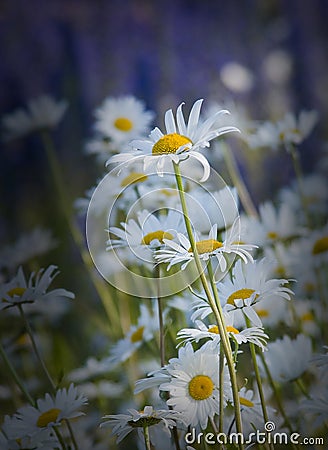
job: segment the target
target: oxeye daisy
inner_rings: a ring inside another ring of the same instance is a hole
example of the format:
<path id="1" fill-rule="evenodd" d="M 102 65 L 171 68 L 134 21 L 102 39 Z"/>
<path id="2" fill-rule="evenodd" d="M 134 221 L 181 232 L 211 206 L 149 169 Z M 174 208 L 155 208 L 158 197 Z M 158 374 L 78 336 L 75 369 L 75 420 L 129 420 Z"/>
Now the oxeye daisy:
<path id="1" fill-rule="evenodd" d="M 295 380 L 305 372 L 309 368 L 312 357 L 313 357 L 311 339 L 303 334 L 299 334 L 295 339 L 292 339 L 287 335 L 273 342 L 268 343 L 267 348 L 268 352 L 265 352 L 265 360 L 273 380 L 280 382 L 285 382 Z M 260 367 L 262 367 L 261 361 L 259 361 Z M 263 373 L 265 377 L 265 372 L 263 369 Z"/>
<path id="2" fill-rule="evenodd" d="M 132 325 L 124 338 L 118 341 L 112 348 L 110 352 L 110 355 L 105 362 L 107 361 L 109 365 L 114 365 L 120 362 L 124 362 L 136 351 L 141 347 L 143 343 L 150 341 L 154 337 L 154 333 L 158 330 L 158 325 L 157 320 L 154 320 L 155 315 L 151 313 L 146 305 L 141 305 L 140 310 L 140 315 L 136 325 Z"/>
<path id="3" fill-rule="evenodd" d="M 31 435 L 38 432 L 43 429 L 50 429 L 51 427 L 60 425 L 63 420 L 76 418 L 84 414 L 79 409 L 87 403 L 87 398 L 83 395 L 78 393 L 77 389 L 72 383 L 68 389 L 64 388 L 58 390 L 54 396 L 47 393 L 44 398 L 37 400 L 37 407 L 27 406 L 19 408 L 15 416 L 18 420 L 16 425 L 18 433 L 23 436 L 26 434 Z"/>
<path id="4" fill-rule="evenodd" d="M 243 244 L 239 244 L 237 221 L 235 221 L 231 228 L 227 231 L 226 238 L 222 241 L 217 240 L 217 224 L 213 225 L 206 239 L 202 239 L 198 236 L 195 236 L 197 251 L 200 259 L 206 262 L 212 257 L 217 260 L 221 271 L 224 272 L 227 267 L 226 255 L 233 254 L 240 257 L 245 263 L 254 260 L 249 252 L 256 246 Z M 194 260 L 194 254 L 189 239 L 181 233 L 178 233 L 177 238 L 180 244 L 163 238 L 166 247 L 157 251 L 154 258 L 159 262 L 168 263 L 167 271 L 175 264 L 183 263 L 180 269 L 184 270 L 189 263 Z"/>
<path id="5" fill-rule="evenodd" d="M 21 108 L 10 114 L 5 115 L 2 119 L 2 126 L 4 130 L 5 139 L 10 140 L 21 137 L 37 130 L 41 130 L 55 127 L 59 122 L 63 116 L 67 108 L 68 104 L 65 100 L 58 102 L 48 95 L 43 95 L 34 99 L 29 102 L 26 110 Z"/>
<path id="6" fill-rule="evenodd" d="M 242 217 L 243 232 L 242 237 L 245 242 L 253 242 L 256 244 L 261 246 L 270 245 L 280 241 L 285 241 L 304 234 L 304 228 L 300 227 L 295 213 L 288 204 L 282 203 L 277 207 L 271 202 L 267 201 L 259 206 L 259 219 L 252 217 Z"/>
<path id="7" fill-rule="evenodd" d="M 217 119 L 220 114 L 227 114 L 226 110 L 218 111 L 210 117 L 204 121 L 200 121 L 200 111 L 203 100 L 201 99 L 195 102 L 191 109 L 187 124 L 185 120 L 182 109 L 184 103 L 181 103 L 177 109 L 176 119 L 171 109 L 165 113 L 165 120 L 166 134 L 156 127 L 151 133 L 148 140 L 135 140 L 130 144 L 135 150 L 131 153 L 126 153 L 113 156 L 107 163 L 135 163 L 135 161 L 140 159 L 144 161 L 144 171 L 155 171 L 162 177 L 165 165 L 173 162 L 177 164 L 188 159 L 189 157 L 193 157 L 199 161 L 203 165 L 204 173 L 201 181 L 205 181 L 208 177 L 210 172 L 210 167 L 208 162 L 204 156 L 199 152 L 199 149 L 210 146 L 210 141 L 217 137 L 232 131 L 240 131 L 236 128 L 231 126 L 225 126 L 221 127 L 216 124 Z"/>
<path id="8" fill-rule="evenodd" d="M 110 144 L 113 149 L 118 146 L 120 150 L 121 145 L 139 137 L 145 136 L 149 131 L 150 125 L 154 117 L 154 113 L 145 109 L 144 102 L 130 95 L 116 98 L 110 97 L 105 99 L 102 105 L 95 110 L 96 121 L 94 126 L 95 130 L 103 136 L 110 140 Z"/>
<path id="9" fill-rule="evenodd" d="M 161 427 L 164 432 L 170 437 L 170 429 L 177 426 L 180 423 L 184 424 L 182 416 L 178 411 L 166 410 L 156 410 L 151 406 L 145 406 L 141 412 L 134 409 L 128 409 L 128 414 L 105 415 L 102 419 L 107 419 L 106 421 L 101 423 L 100 427 L 108 426 L 112 427 L 112 434 L 117 435 L 118 436 L 117 443 L 121 442 L 128 434 L 134 430 L 138 430 L 139 434 L 139 437 L 143 437 L 143 431 L 144 427 L 149 427 L 150 436 L 150 440 L 152 443 L 152 427 L 157 426 Z"/>
<path id="10" fill-rule="evenodd" d="M 255 327 L 246 328 L 239 330 L 233 326 L 233 314 L 226 317 L 225 323 L 227 332 L 230 339 L 238 345 L 250 342 L 260 347 L 263 352 L 264 350 L 268 337 L 264 332 L 263 328 Z M 198 328 L 187 328 L 180 330 L 177 334 L 178 339 L 182 339 L 184 343 L 187 342 L 198 342 L 202 339 L 208 339 L 212 340 L 214 344 L 218 345 L 221 339 L 217 325 L 211 325 L 207 326 L 201 321 L 197 320 L 195 323 Z"/>
<path id="11" fill-rule="evenodd" d="M 288 280 L 282 279 L 270 279 L 272 267 L 270 261 L 264 258 L 262 260 L 258 260 L 246 265 L 240 260 L 235 264 L 232 273 L 232 278 L 227 277 L 221 282 L 217 284 L 220 300 L 223 305 L 226 312 L 235 311 L 237 324 L 244 322 L 243 317 L 243 313 L 247 316 L 255 326 L 261 327 L 262 323 L 255 310 L 254 305 L 259 303 L 263 299 L 270 300 L 274 302 L 276 298 L 290 299 L 293 292 L 284 285 L 288 284 Z M 237 317 L 238 309 L 242 315 Z"/>
<path id="12" fill-rule="evenodd" d="M 180 348 L 178 358 L 173 358 L 166 367 L 167 372 L 172 379 L 168 382 L 160 385 L 160 389 L 168 392 L 170 397 L 167 401 L 167 404 L 177 411 L 181 413 L 187 425 L 194 426 L 200 425 L 202 429 L 206 428 L 209 418 L 213 418 L 215 414 L 219 414 L 219 359 L 217 348 L 206 344 L 202 346 L 199 350 L 194 351 L 191 344 L 187 342 L 186 346 Z M 224 385 L 224 400 L 231 399 L 231 388 L 228 373 L 226 373 Z"/>
<path id="13" fill-rule="evenodd" d="M 170 241 L 174 239 L 178 231 L 184 231 L 184 223 L 182 213 L 170 209 L 167 214 L 157 216 L 145 210 L 138 213 L 138 222 L 133 219 L 121 223 L 122 228 L 114 227 L 110 227 L 108 231 L 112 234 L 118 237 L 118 239 L 109 239 L 107 242 L 107 250 L 120 247 L 129 247 L 139 261 L 154 263 L 154 251 L 163 245 L 164 241 Z"/>
<path id="14" fill-rule="evenodd" d="M 50 265 L 46 270 L 42 269 L 36 274 L 32 273 L 28 280 L 26 277 L 21 267 L 19 268 L 16 276 L 11 281 L 0 286 L 0 310 L 24 304 L 32 303 L 39 300 L 65 298 L 69 298 L 73 299 L 75 297 L 73 293 L 61 288 L 50 291 L 47 291 L 54 278 L 58 275 L 57 266 Z"/>

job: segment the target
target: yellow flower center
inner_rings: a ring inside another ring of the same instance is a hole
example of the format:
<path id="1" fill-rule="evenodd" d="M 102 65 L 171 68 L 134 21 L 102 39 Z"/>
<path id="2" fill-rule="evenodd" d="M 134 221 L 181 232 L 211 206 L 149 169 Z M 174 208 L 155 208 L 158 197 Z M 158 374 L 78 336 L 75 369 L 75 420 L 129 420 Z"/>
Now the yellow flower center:
<path id="1" fill-rule="evenodd" d="M 219 331 L 218 326 L 214 325 L 208 329 L 208 332 L 215 333 L 215 334 L 219 334 Z M 226 328 L 227 332 L 231 332 L 235 334 L 238 334 L 239 332 L 237 329 L 231 326 L 227 326 Z"/>
<path id="2" fill-rule="evenodd" d="M 166 189 L 164 188 L 160 190 L 161 193 L 167 197 L 169 197 L 176 196 L 177 194 L 177 190 L 173 189 Z"/>
<path id="3" fill-rule="evenodd" d="M 227 303 L 233 305 L 234 305 L 234 301 L 238 299 L 247 300 L 255 291 L 256 290 L 245 288 L 238 290 L 231 294 L 228 298 Z"/>
<path id="4" fill-rule="evenodd" d="M 20 287 L 15 287 L 17 288 L 13 288 L 8 291 L 7 290 L 7 295 L 11 297 L 12 299 L 15 295 L 17 297 L 21 297 L 24 293 L 26 290 L 26 288 Z M 9 303 L 8 302 L 5 298 L 2 298 L 1 301 L 5 303 Z"/>
<path id="5" fill-rule="evenodd" d="M 192 142 L 189 138 L 179 134 L 175 133 L 171 133 L 164 136 L 155 143 L 152 149 L 152 155 L 171 154 L 175 154 L 180 147 L 186 144 L 192 144 Z"/>
<path id="6" fill-rule="evenodd" d="M 133 127 L 133 123 L 127 118 L 123 117 L 120 117 L 115 120 L 114 125 L 117 129 L 121 131 L 126 132 L 130 131 Z"/>
<path id="7" fill-rule="evenodd" d="M 277 239 L 278 235 L 276 232 L 270 231 L 272 232 L 268 232 L 267 235 L 267 237 L 270 239 Z"/>
<path id="8" fill-rule="evenodd" d="M 200 254 L 209 253 L 222 247 L 223 243 L 219 241 L 211 239 L 207 239 L 209 240 L 204 240 L 196 242 L 196 247 L 198 254 Z M 188 252 L 192 252 L 192 248 L 190 247 L 188 251 Z"/>
<path id="9" fill-rule="evenodd" d="M 26 290 L 26 288 L 20 287 L 15 287 L 17 288 L 13 288 L 7 292 L 7 296 L 8 295 L 11 297 L 18 296 L 22 296 Z"/>
<path id="10" fill-rule="evenodd" d="M 313 255 L 314 255 L 326 252 L 328 249 L 328 236 L 324 236 L 316 241 L 313 247 L 312 251 Z"/>
<path id="11" fill-rule="evenodd" d="M 132 333 L 130 339 L 132 343 L 135 343 L 141 341 L 143 338 L 144 328 L 146 327 L 142 326 L 137 329 L 137 330 Z"/>
<path id="12" fill-rule="evenodd" d="M 142 182 L 146 181 L 148 177 L 145 174 L 136 172 L 132 172 L 124 178 L 121 182 L 121 187 L 125 187 L 131 184 Z"/>
<path id="13" fill-rule="evenodd" d="M 212 393 L 214 388 L 214 384 L 211 379 L 211 378 L 205 375 L 197 375 L 190 381 L 188 387 L 189 393 L 192 398 L 196 400 L 204 400 L 210 397 Z"/>
<path id="14" fill-rule="evenodd" d="M 268 317 L 269 315 L 269 314 L 268 310 L 264 309 L 256 309 L 256 313 L 257 313 L 259 317 Z"/>
<path id="15" fill-rule="evenodd" d="M 212 333 L 219 334 L 219 330 L 217 325 L 215 325 L 213 326 L 209 328 L 208 327 L 208 332 Z"/>
<path id="16" fill-rule="evenodd" d="M 159 240 L 160 243 L 163 243 L 163 240 L 166 239 L 173 240 L 174 237 L 173 236 L 171 233 L 163 231 L 164 230 L 157 230 L 159 231 L 151 232 L 149 233 L 144 236 L 141 242 L 141 244 L 146 245 L 150 245 L 151 242 L 156 239 Z"/>
<path id="17" fill-rule="evenodd" d="M 254 403 L 251 401 L 245 398 L 240 396 L 239 398 L 241 406 L 242 405 L 248 407 L 254 407 Z"/>
<path id="18" fill-rule="evenodd" d="M 40 415 L 37 421 L 37 426 L 40 428 L 46 427 L 49 423 L 56 422 L 61 411 L 62 410 L 55 408 L 53 408 L 45 412 Z"/>
<path id="19" fill-rule="evenodd" d="M 302 322 L 303 321 L 307 321 L 309 322 L 314 321 L 314 316 L 312 312 L 306 312 L 308 313 L 304 313 L 301 317 Z"/>
<path id="20" fill-rule="evenodd" d="M 235 334 L 239 334 L 239 330 L 238 330 L 232 326 L 227 326 L 226 328 L 227 332 L 231 332 Z"/>

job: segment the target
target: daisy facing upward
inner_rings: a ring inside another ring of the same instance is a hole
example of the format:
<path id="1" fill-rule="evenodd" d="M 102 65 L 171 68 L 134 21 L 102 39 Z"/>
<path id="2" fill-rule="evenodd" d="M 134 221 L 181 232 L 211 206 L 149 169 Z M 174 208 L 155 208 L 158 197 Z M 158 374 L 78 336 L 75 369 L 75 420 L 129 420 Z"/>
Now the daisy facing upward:
<path id="1" fill-rule="evenodd" d="M 239 131 L 236 127 L 228 126 L 221 127 L 216 124 L 219 115 L 229 113 L 225 110 L 219 111 L 204 121 L 200 121 L 200 111 L 203 100 L 199 99 L 193 104 L 187 124 L 185 121 L 182 109 L 184 102 L 179 105 L 175 118 L 171 109 L 165 113 L 165 123 L 166 133 L 163 133 L 157 126 L 150 134 L 149 139 L 132 141 L 131 145 L 133 148 L 133 152 L 115 155 L 109 159 L 108 164 L 115 163 L 124 163 L 131 164 L 141 159 L 144 163 L 144 171 L 156 171 L 160 177 L 162 176 L 168 163 L 174 162 L 176 164 L 186 160 L 190 157 L 194 157 L 203 165 L 204 171 L 203 178 L 199 181 L 206 181 L 210 173 L 210 167 L 208 162 L 204 156 L 199 152 L 200 148 L 210 147 L 210 141 L 217 137 L 232 131 Z"/>

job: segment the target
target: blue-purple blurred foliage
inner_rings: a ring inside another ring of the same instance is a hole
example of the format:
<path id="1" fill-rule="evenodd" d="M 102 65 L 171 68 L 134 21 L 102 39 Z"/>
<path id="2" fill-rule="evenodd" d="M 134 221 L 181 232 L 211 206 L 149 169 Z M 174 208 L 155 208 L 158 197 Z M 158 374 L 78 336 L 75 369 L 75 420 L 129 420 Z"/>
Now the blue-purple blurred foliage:
<path id="1" fill-rule="evenodd" d="M 68 99 L 70 106 L 55 136 L 69 196 L 72 200 L 80 195 L 94 183 L 101 172 L 91 157 L 84 154 L 84 143 L 92 134 L 92 111 L 108 96 L 132 94 L 145 101 L 148 108 L 161 112 L 168 107 L 175 107 L 183 100 L 189 105 L 196 99 L 202 97 L 220 101 L 231 98 L 247 107 L 254 119 L 280 118 L 286 111 L 299 112 L 300 108 L 317 109 L 320 114 L 320 124 L 313 135 L 301 148 L 302 157 L 307 171 L 312 168 L 320 150 L 318 143 L 328 137 L 324 128 L 328 114 L 328 60 L 326 56 L 328 5 L 326 0 L 301 1 L 297 0 L 173 0 L 51 0 L 3 0 L 0 7 L 1 65 L 1 87 L 0 94 L 1 114 L 8 113 L 40 94 L 49 93 L 57 99 Z M 56 229 L 56 234 L 64 232 L 48 172 L 47 163 L 38 139 L 33 137 L 10 143 L 2 148 L 0 169 L 2 198 L 1 204 L 0 243 L 14 239 L 19 231 L 40 225 Z M 260 182 L 253 177 L 246 180 L 256 200 L 260 201 L 269 198 L 279 172 L 279 181 L 287 182 L 292 173 L 290 163 L 281 165 L 283 160 L 272 158 L 258 170 Z M 228 88 L 222 81 L 222 68 L 229 62 L 240 63 L 252 72 L 254 82 L 250 88 L 239 92 Z M 279 78 L 270 58 L 276 52 L 282 52 L 291 68 L 287 75 Z"/>

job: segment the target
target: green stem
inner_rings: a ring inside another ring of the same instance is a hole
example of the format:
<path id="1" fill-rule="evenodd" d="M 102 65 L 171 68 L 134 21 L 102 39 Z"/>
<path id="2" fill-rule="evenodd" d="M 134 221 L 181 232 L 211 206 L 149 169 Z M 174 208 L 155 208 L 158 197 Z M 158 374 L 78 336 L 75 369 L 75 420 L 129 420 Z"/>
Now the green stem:
<path id="1" fill-rule="evenodd" d="M 268 422 L 269 418 L 267 413 L 265 399 L 263 389 L 262 382 L 258 365 L 256 355 L 255 344 L 254 344 L 250 342 L 249 345 L 253 364 L 254 368 L 255 376 L 258 388 L 261 403 L 263 416 L 265 422 Z M 251 325 L 249 318 L 245 316 L 246 326 L 250 329 Z"/>
<path id="2" fill-rule="evenodd" d="M 21 381 L 20 378 L 15 369 L 8 358 L 6 353 L 1 343 L 0 344 L 0 354 L 2 357 L 9 371 L 15 382 L 21 391 L 24 395 L 27 401 L 33 406 L 35 406 L 35 402 L 34 401 L 30 395 Z"/>
<path id="3" fill-rule="evenodd" d="M 66 450 L 66 445 L 62 436 L 60 432 L 56 426 L 54 426 L 52 427 L 60 444 L 62 448 L 62 450 Z"/>
<path id="4" fill-rule="evenodd" d="M 147 450 L 151 450 L 151 446 L 149 433 L 149 429 L 148 425 L 144 425 L 143 427 L 144 435 L 145 449 Z"/>
<path id="5" fill-rule="evenodd" d="M 296 378 L 298 379 L 294 380 L 297 385 L 302 393 L 307 399 L 311 399 L 311 397 L 308 392 L 303 382 L 300 378 Z"/>
<path id="6" fill-rule="evenodd" d="M 52 393 L 55 394 L 56 392 L 56 385 L 53 380 L 37 347 L 30 324 L 24 312 L 22 305 L 18 305 L 19 311 L 23 321 L 28 334 L 31 340 L 32 346 L 35 354 L 50 385 Z M 66 421 L 71 439 L 75 450 L 78 450 L 78 448 L 74 434 L 68 420 L 66 418 L 65 422 Z M 59 430 L 56 434 L 58 438 Z M 65 448 L 67 447 L 62 447 Z"/>
<path id="7" fill-rule="evenodd" d="M 56 386 L 52 379 L 37 347 L 33 334 L 33 332 L 25 314 L 22 305 L 18 304 L 19 311 L 25 327 L 28 334 L 31 340 L 32 346 L 35 354 L 49 383 L 53 394 L 56 392 Z"/>
<path id="8" fill-rule="evenodd" d="M 269 421 L 269 418 L 267 412 L 265 399 L 263 390 L 262 381 L 257 361 L 256 354 L 255 344 L 254 344 L 250 342 L 249 345 L 253 364 L 259 395 L 261 403 L 262 412 L 265 423 Z M 245 318 L 246 325 L 249 329 L 251 327 L 251 323 L 249 318 L 246 315 Z M 271 443 L 267 445 L 272 449 L 274 448 L 272 443 Z"/>
<path id="9" fill-rule="evenodd" d="M 236 424 L 237 433 L 238 432 L 242 433 L 242 424 L 240 410 L 240 405 L 236 375 L 232 354 L 231 347 L 226 333 L 226 329 L 220 313 L 218 309 L 219 305 L 217 306 L 212 296 L 198 253 L 195 240 L 193 234 L 192 227 L 188 212 L 180 169 L 178 164 L 173 163 L 178 190 L 186 227 L 194 258 L 201 282 L 212 310 L 215 315 L 221 337 L 221 340 L 229 371 L 233 394 Z M 239 443 L 239 448 L 242 449 L 244 448 L 243 444 Z M 218 292 L 215 288 L 214 292 Z"/>
<path id="10" fill-rule="evenodd" d="M 47 156 L 55 188 L 57 192 L 61 208 L 74 242 L 80 254 L 85 267 L 99 296 L 103 303 L 109 320 L 111 321 L 111 312 L 114 308 L 114 304 L 110 295 L 102 280 L 97 274 L 94 269 L 94 265 L 91 257 L 85 246 L 82 234 L 72 217 L 71 205 L 67 197 L 67 193 L 64 188 L 64 184 L 61 169 L 57 158 L 55 149 L 51 138 L 48 131 L 41 132 L 41 137 Z"/>
<path id="11" fill-rule="evenodd" d="M 274 381 L 272 377 L 271 373 L 264 357 L 263 352 L 260 352 L 259 355 L 264 368 L 266 373 L 267 378 L 272 389 L 276 402 L 278 408 L 285 422 L 285 424 L 291 433 L 295 432 L 294 431 L 292 427 L 291 423 L 285 411 L 281 398 L 280 394 Z M 298 445 L 292 444 L 293 449 L 298 449 Z"/>
<path id="12" fill-rule="evenodd" d="M 300 156 L 298 151 L 295 145 L 291 144 L 286 147 L 287 152 L 291 155 L 292 160 L 294 169 L 296 176 L 298 187 L 299 194 L 302 205 L 307 223 L 310 229 L 312 227 L 312 223 L 308 209 L 308 205 L 306 197 L 304 193 L 303 181 L 304 177 L 303 172 L 300 161 Z"/>
<path id="13" fill-rule="evenodd" d="M 258 218 L 258 214 L 250 195 L 241 175 L 237 165 L 236 161 L 232 152 L 222 141 L 221 146 L 223 150 L 224 159 L 230 176 L 233 183 L 237 190 L 239 197 L 244 208 L 247 214 L 254 217 Z"/>
<path id="14" fill-rule="evenodd" d="M 154 266 L 154 275 L 156 279 L 157 287 L 157 301 L 158 309 L 159 329 L 159 333 L 160 337 L 159 338 L 161 368 L 165 365 L 165 341 L 164 328 L 163 315 L 162 300 L 160 296 L 160 287 L 159 283 L 160 273 L 160 268 L 159 264 Z"/>

